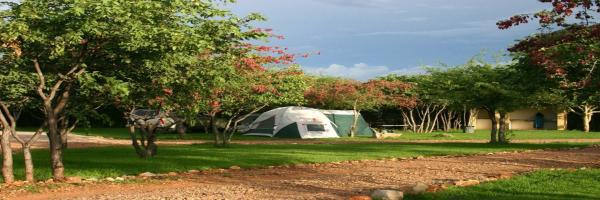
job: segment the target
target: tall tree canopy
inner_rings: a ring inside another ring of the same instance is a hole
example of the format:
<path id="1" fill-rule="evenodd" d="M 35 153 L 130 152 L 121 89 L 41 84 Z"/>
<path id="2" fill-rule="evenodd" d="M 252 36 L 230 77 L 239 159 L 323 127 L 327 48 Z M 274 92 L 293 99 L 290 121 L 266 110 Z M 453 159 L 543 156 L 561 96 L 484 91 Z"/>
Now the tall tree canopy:
<path id="1" fill-rule="evenodd" d="M 600 74 L 599 70 L 600 60 L 600 25 L 597 25 L 595 17 L 600 13 L 600 1 L 594 0 L 545 0 L 541 3 L 548 3 L 552 5 L 552 10 L 543 10 L 533 14 L 516 15 L 507 20 L 499 21 L 498 25 L 500 29 L 506 29 L 527 22 L 533 18 L 538 18 L 541 26 L 542 33 L 525 38 L 509 49 L 520 63 L 522 68 L 537 68 L 542 69 L 548 80 L 555 82 L 557 91 L 566 97 L 566 101 L 574 112 L 582 115 L 584 123 L 584 130 L 589 133 L 589 124 L 593 114 L 600 113 Z M 533 69 L 522 69 L 527 72 Z M 552 31 L 555 27 L 559 30 Z"/>
<path id="2" fill-rule="evenodd" d="M 35 73 L 37 77 L 36 97 L 40 102 L 39 107 L 43 109 L 50 143 L 53 177 L 57 180 L 64 179 L 64 166 L 62 160 L 63 138 L 69 128 L 78 121 L 68 114 L 95 106 L 80 106 L 71 102 L 87 95 L 103 97 L 111 96 L 124 97 L 133 94 L 146 94 L 146 89 L 137 90 L 131 86 L 143 86 L 149 84 L 159 85 L 179 78 L 171 76 L 160 76 L 169 72 L 189 69 L 203 51 L 216 55 L 240 41 L 264 36 L 262 32 L 244 31 L 250 29 L 247 23 L 262 19 L 259 15 L 253 14 L 247 17 L 240 18 L 221 8 L 216 4 L 233 2 L 228 0 L 218 1 L 175 0 L 171 1 L 84 0 L 70 1 L 48 0 L 24 0 L 17 3 L 5 3 L 9 8 L 0 12 L 0 47 L 4 53 L 1 58 L 2 62 L 16 65 L 19 72 L 24 74 Z"/>
<path id="3" fill-rule="evenodd" d="M 378 109 L 386 106 L 399 108 L 410 107 L 416 105 L 416 99 L 406 95 L 406 91 L 413 86 L 400 80 L 371 80 L 365 83 L 353 80 L 327 77 L 317 77 L 312 83 L 310 88 L 306 91 L 305 96 L 308 105 L 320 108 L 329 109 L 350 109 L 354 110 L 354 118 L 350 136 L 354 137 L 356 133 L 356 128 L 361 111 Z"/>

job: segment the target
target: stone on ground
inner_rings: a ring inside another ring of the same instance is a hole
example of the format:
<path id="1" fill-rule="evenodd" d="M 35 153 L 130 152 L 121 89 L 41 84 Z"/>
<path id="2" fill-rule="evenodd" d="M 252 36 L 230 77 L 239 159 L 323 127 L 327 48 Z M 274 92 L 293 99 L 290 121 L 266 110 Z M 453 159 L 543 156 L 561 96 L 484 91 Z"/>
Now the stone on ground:
<path id="1" fill-rule="evenodd" d="M 459 181 L 455 182 L 455 185 L 461 187 L 465 187 L 472 186 L 480 184 L 481 183 L 477 180 L 466 180 L 462 181 Z"/>
<path id="2" fill-rule="evenodd" d="M 75 177 L 66 177 L 65 180 L 67 183 L 80 183 L 82 182 L 82 178 L 77 176 L 73 176 Z"/>
<path id="3" fill-rule="evenodd" d="M 149 172 L 145 172 L 138 175 L 141 177 L 152 177 L 156 176 L 156 174 Z"/>
<path id="4" fill-rule="evenodd" d="M 403 192 L 394 190 L 375 190 L 371 195 L 371 196 L 373 199 L 390 200 L 402 200 L 404 195 L 403 196 Z"/>
<path id="5" fill-rule="evenodd" d="M 232 166 L 228 169 L 236 170 L 240 170 L 242 168 L 238 166 Z"/>

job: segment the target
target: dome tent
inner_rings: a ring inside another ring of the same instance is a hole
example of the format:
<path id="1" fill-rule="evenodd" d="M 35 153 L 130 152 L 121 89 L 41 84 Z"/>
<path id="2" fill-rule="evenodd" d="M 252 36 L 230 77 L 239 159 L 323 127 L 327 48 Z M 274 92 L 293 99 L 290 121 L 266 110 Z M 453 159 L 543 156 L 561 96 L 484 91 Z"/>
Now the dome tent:
<path id="1" fill-rule="evenodd" d="M 354 120 L 354 110 L 321 110 L 321 112 L 327 116 L 336 126 L 334 127 L 336 131 L 340 137 L 349 137 L 350 133 Z M 356 136 L 373 136 L 374 132 L 373 131 L 363 117 L 359 114 L 357 124 Z"/>
<path id="2" fill-rule="evenodd" d="M 245 135 L 258 136 L 263 136 L 283 138 L 300 138 L 304 139 L 315 138 L 338 138 L 334 123 L 319 110 L 305 107 L 283 107 L 281 108 L 274 109 L 260 115 L 257 119 L 248 126 L 249 129 Z"/>

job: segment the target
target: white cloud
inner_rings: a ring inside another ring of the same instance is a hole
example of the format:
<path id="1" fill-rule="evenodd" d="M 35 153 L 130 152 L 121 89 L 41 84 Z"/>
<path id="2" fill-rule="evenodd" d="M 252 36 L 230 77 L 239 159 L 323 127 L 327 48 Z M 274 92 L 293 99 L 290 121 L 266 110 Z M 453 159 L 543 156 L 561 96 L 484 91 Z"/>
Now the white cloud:
<path id="1" fill-rule="evenodd" d="M 359 63 L 352 66 L 346 66 L 338 64 L 333 64 L 328 67 L 303 67 L 306 73 L 317 75 L 338 77 L 349 78 L 357 80 L 364 81 L 378 77 L 383 76 L 390 74 L 417 74 L 422 73 L 425 71 L 419 67 L 413 67 L 401 69 L 393 70 L 386 66 L 371 66 L 365 63 Z"/>

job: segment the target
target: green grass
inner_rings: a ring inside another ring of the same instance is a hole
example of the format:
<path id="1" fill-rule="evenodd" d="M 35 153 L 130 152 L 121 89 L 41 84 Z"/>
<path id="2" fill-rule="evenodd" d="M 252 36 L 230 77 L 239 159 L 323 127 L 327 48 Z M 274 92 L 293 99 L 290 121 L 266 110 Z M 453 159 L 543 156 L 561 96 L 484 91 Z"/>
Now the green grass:
<path id="1" fill-rule="evenodd" d="M 250 145 L 233 145 L 228 148 L 215 148 L 211 145 L 195 145 L 159 146 L 157 157 L 149 159 L 141 159 L 136 157 L 132 148 L 127 146 L 119 147 L 88 148 L 84 149 L 69 149 L 64 152 L 64 161 L 66 168 L 66 175 L 70 176 L 93 177 L 101 178 L 111 176 L 131 175 L 147 171 L 158 173 L 174 171 L 186 171 L 192 169 L 227 168 L 236 164 L 244 168 L 277 165 L 304 163 L 315 163 L 398 157 L 453 155 L 462 155 L 503 151 L 551 148 L 582 147 L 589 144 L 518 144 L 502 145 L 451 143 L 435 144 L 385 143 L 352 143 L 350 144 L 296 144 Z M 49 154 L 47 150 L 33 150 L 33 156 L 36 168 L 36 178 L 41 179 L 46 179 L 50 177 L 49 160 Z M 19 178 L 23 178 L 22 163 L 22 155 L 15 155 L 15 171 Z"/>
<path id="2" fill-rule="evenodd" d="M 581 131 L 567 131 L 545 130 L 535 130 L 531 131 L 511 131 L 511 136 L 509 137 L 513 140 L 536 139 L 600 139 L 600 132 L 585 133 Z M 453 132 L 447 133 L 454 137 L 435 137 L 443 132 L 425 133 L 398 132 L 403 135 L 397 138 L 393 138 L 393 140 L 489 140 L 490 136 L 490 132 L 487 130 L 479 130 L 474 133 L 470 134 L 459 132 Z"/>
<path id="3" fill-rule="evenodd" d="M 120 139 L 130 139 L 129 129 L 125 128 L 78 128 L 73 131 L 74 134 L 88 136 L 100 136 L 105 138 Z M 187 133 L 183 140 L 213 140 L 213 134 L 209 134 L 198 132 Z M 252 136 L 235 135 L 233 140 L 277 140 L 277 138 L 273 138 Z M 168 133 L 160 132 L 156 135 L 158 140 L 179 140 L 177 133 Z M 19 128 L 19 131 L 35 131 L 37 128 L 27 127 Z"/>
<path id="4" fill-rule="evenodd" d="M 452 187 L 447 190 L 435 193 L 428 193 L 420 195 L 407 196 L 405 199 L 412 200 L 428 200 L 432 199 L 439 200 L 452 200 L 456 199 L 467 200 L 492 199 L 497 200 L 536 200 L 540 199 L 553 200 L 571 199 L 576 200 L 585 200 L 600 199 L 600 169 L 583 170 L 571 171 L 567 170 L 549 171 L 540 171 L 531 173 L 511 179 L 486 183 L 476 186 L 464 188 Z"/>
<path id="5" fill-rule="evenodd" d="M 581 131 L 567 131 L 545 130 L 534 130 L 532 131 L 512 131 L 510 137 L 512 140 L 535 139 L 600 139 L 600 132 L 585 133 Z M 453 137 L 441 137 L 437 136 L 444 132 L 424 133 L 400 132 L 402 136 L 395 138 L 389 138 L 388 140 L 413 141 L 418 140 L 489 140 L 489 131 L 485 130 L 479 130 L 472 134 L 468 134 L 457 131 L 446 133 Z M 106 138 L 121 139 L 129 139 L 129 133 L 127 128 L 81 128 L 74 131 L 75 134 L 91 136 L 101 136 Z M 193 132 L 187 134 L 184 140 L 212 140 L 214 135 L 204 133 Z M 278 140 L 278 138 L 274 138 L 250 136 L 236 135 L 233 140 Z M 357 138 L 321 139 L 325 141 L 364 141 L 373 140 L 371 137 L 359 137 Z M 159 133 L 157 137 L 160 140 L 179 140 L 178 135 L 173 133 Z M 32 131 L 36 129 L 32 128 L 22 128 L 19 130 L 28 131 Z"/>

